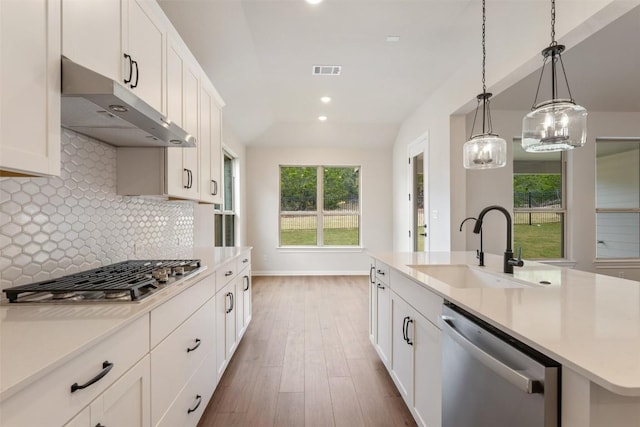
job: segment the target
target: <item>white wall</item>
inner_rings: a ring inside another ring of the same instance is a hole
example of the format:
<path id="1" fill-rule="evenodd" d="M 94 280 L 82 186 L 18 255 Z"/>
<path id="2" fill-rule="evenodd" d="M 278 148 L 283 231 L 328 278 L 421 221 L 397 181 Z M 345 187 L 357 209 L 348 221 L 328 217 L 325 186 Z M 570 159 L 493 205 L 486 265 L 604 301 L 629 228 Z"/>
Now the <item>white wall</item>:
<path id="1" fill-rule="evenodd" d="M 468 181 L 462 166 L 461 147 L 468 135 L 464 119 L 455 115 L 469 113 L 475 106 L 475 96 L 480 90 L 480 48 L 476 57 L 470 57 L 468 63 L 455 72 L 447 82 L 418 108 L 402 125 L 394 146 L 393 154 L 394 170 L 394 250 L 410 251 L 410 242 L 405 236 L 410 227 L 404 199 L 408 191 L 406 156 L 408 145 L 427 131 L 430 136 L 429 171 L 429 193 L 431 213 L 431 250 L 457 249 L 464 244 L 457 234 L 459 222 L 471 207 L 461 203 L 460 194 L 472 194 L 465 186 Z M 492 12 L 492 24 L 487 33 L 487 44 L 489 48 L 489 59 L 487 63 L 487 88 L 496 94 L 528 75 L 540 65 L 540 49 L 548 44 L 548 26 L 539 24 L 548 22 L 548 3 L 500 2 L 501 8 Z M 632 5 L 628 2 L 611 0 L 595 1 L 561 1 L 557 6 L 562 18 L 556 25 L 557 39 L 569 45 L 574 45 L 592 34 L 630 9 Z M 499 189 L 496 196 L 492 195 L 491 202 L 502 204 L 511 200 L 504 195 L 506 187 Z M 527 15 L 526 20 L 512 18 Z M 434 218 L 433 210 L 438 211 L 438 218 Z"/>
<path id="2" fill-rule="evenodd" d="M 376 251 L 390 251 L 392 244 L 392 168 L 390 148 L 374 149 L 302 148 L 285 147 L 281 148 L 267 148 L 247 147 L 247 208 L 249 213 L 247 220 L 248 244 L 254 248 L 252 263 L 254 274 L 286 275 L 305 274 L 360 274 L 368 272 L 369 266 L 368 256 L 361 250 L 302 250 L 278 249 L 279 199 L 279 165 L 361 165 L 362 244 L 365 250 Z"/>

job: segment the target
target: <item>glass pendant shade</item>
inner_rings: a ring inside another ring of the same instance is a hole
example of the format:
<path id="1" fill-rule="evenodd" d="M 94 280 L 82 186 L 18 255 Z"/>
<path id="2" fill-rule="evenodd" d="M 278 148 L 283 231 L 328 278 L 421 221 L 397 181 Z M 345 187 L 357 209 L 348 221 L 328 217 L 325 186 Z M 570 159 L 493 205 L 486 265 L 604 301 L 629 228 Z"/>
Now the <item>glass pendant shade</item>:
<path id="1" fill-rule="evenodd" d="M 506 165 L 507 153 L 507 146 L 506 141 L 495 134 L 482 134 L 474 136 L 463 145 L 463 164 L 466 169 L 489 169 L 502 167 Z"/>
<path id="2" fill-rule="evenodd" d="M 586 129 L 587 109 L 569 100 L 552 100 L 536 105 L 534 110 L 527 114 L 523 120 L 522 147 L 526 152 L 542 152 L 563 151 L 583 146 L 586 141 Z"/>

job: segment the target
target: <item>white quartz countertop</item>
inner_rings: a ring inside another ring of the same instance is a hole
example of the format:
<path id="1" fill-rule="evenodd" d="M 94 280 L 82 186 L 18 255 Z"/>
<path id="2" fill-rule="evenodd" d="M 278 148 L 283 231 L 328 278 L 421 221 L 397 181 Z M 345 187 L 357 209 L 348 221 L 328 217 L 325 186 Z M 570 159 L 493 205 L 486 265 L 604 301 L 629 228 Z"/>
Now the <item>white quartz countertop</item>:
<path id="1" fill-rule="evenodd" d="M 451 286 L 409 266 L 414 265 L 436 265 L 465 264 L 477 266 L 475 252 L 433 252 L 429 253 L 374 253 L 370 255 L 422 284 L 427 288 L 559 362 L 613 393 L 626 396 L 640 396 L 640 282 L 633 281 L 568 269 L 525 260 L 524 268 L 514 267 L 513 279 L 536 283 L 547 281 L 552 284 L 518 288 L 463 288 Z M 486 254 L 486 267 L 477 267 L 502 274 L 502 256 Z"/>
<path id="2" fill-rule="evenodd" d="M 197 248 L 183 252 L 179 258 L 190 259 L 200 259 L 205 269 L 195 276 L 190 276 L 180 283 L 169 287 L 139 302 L 113 303 L 59 304 L 0 304 L 0 402 L 63 364 L 128 324 L 150 312 L 154 308 L 174 297 L 199 281 L 213 273 L 218 266 L 229 260 L 238 256 L 252 248 Z"/>

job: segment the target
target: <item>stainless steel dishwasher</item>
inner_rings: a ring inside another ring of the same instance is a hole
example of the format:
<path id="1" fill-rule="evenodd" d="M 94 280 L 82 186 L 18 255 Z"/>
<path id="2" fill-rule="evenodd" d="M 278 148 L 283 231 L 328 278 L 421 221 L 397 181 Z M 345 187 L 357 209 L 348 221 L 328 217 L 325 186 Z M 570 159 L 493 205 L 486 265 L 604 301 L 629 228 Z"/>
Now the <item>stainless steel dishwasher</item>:
<path id="1" fill-rule="evenodd" d="M 547 357 L 452 304 L 445 303 L 442 316 L 442 411 L 442 427 L 556 427 L 560 426 L 559 395 L 559 381 L 560 365 Z"/>

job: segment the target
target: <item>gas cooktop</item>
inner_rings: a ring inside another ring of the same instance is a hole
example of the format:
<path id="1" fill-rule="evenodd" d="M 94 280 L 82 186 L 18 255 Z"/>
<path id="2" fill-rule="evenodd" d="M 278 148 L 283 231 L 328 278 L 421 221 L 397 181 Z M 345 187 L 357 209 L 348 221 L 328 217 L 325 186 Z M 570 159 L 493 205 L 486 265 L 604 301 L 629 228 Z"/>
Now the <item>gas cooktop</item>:
<path id="1" fill-rule="evenodd" d="M 20 286 L 4 289 L 6 296 L 10 303 L 21 303 L 25 302 L 38 303 L 110 302 L 138 301 L 182 280 L 187 277 L 201 271 L 200 260 L 129 260 L 58 278 Z"/>

